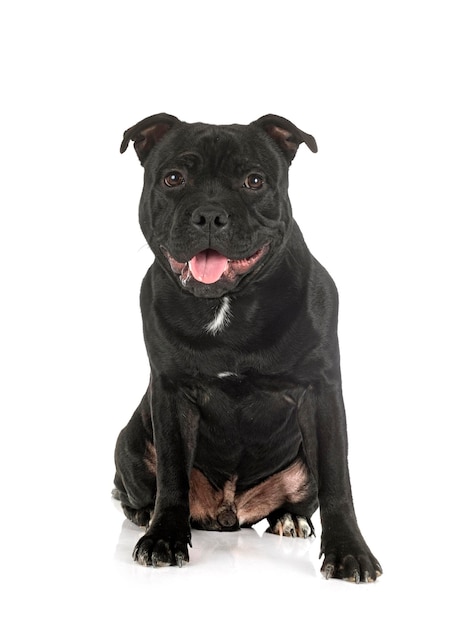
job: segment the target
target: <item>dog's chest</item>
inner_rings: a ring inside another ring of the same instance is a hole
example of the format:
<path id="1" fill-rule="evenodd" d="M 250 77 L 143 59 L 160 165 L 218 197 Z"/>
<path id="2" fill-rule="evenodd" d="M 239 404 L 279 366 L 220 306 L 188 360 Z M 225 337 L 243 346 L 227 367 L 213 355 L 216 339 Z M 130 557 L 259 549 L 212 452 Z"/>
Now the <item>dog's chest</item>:
<path id="1" fill-rule="evenodd" d="M 298 424 L 294 389 L 259 387 L 249 381 L 230 372 L 218 372 L 217 383 L 209 388 L 200 404 L 200 420 L 195 463 L 215 484 L 220 485 L 231 476 L 237 476 L 239 487 L 244 487 L 259 481 L 292 462 L 298 454 L 301 443 L 301 436 Z"/>
<path id="2" fill-rule="evenodd" d="M 231 308 L 231 301 L 230 297 L 226 296 L 221 299 L 221 300 L 219 305 L 214 309 L 210 315 L 210 320 L 204 325 L 204 330 L 211 335 L 215 335 L 223 331 L 227 327 L 231 320 L 232 315 Z"/>

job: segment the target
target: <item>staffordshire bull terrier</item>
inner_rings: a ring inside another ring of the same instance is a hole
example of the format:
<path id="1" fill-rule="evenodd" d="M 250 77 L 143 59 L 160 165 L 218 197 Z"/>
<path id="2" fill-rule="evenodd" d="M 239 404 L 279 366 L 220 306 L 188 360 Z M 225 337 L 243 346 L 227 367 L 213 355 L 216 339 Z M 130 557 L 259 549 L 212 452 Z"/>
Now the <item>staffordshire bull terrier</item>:
<path id="1" fill-rule="evenodd" d="M 288 191 L 288 168 L 301 142 L 317 152 L 316 140 L 282 117 L 269 114 L 248 125 L 187 124 L 169 114 L 156 114 L 126 130 L 120 150 L 124 153 L 131 141 L 145 171 L 138 221 L 155 258 L 142 283 L 141 301 L 144 335 L 151 371 L 147 392 L 117 441 L 115 455 L 116 470 L 114 496 L 119 499 L 127 519 L 148 529 L 135 547 L 133 557 L 140 565 L 182 565 L 189 560 L 191 528 L 232 532 L 267 518 L 270 533 L 304 538 L 313 534 L 312 515 L 320 507 L 322 574 L 355 582 L 374 581 L 383 570 L 361 535 L 354 512 L 348 468 L 346 422 L 342 395 L 337 330 L 338 297 L 334 281 L 309 251 L 292 214 Z"/>

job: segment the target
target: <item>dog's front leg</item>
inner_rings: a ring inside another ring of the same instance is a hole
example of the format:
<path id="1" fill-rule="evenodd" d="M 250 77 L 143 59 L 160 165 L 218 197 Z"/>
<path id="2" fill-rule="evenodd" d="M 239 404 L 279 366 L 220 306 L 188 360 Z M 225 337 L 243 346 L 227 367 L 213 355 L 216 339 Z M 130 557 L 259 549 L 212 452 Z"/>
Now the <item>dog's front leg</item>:
<path id="1" fill-rule="evenodd" d="M 133 553 L 134 559 L 141 564 L 149 566 L 176 565 L 180 566 L 189 561 L 188 546 L 191 542 L 189 503 L 189 477 L 193 463 L 199 419 L 199 409 L 179 388 L 175 388 L 171 383 L 153 379 L 151 383 L 151 408 L 156 456 L 156 472 L 157 492 L 153 517 L 146 533 L 138 542 Z"/>
<path id="2" fill-rule="evenodd" d="M 300 414 L 300 423 L 307 456 L 312 460 L 317 459 L 316 468 L 318 475 L 318 492 L 322 527 L 321 548 L 320 557 L 323 553 L 325 557 L 321 570 L 326 578 L 339 578 L 355 582 L 369 582 L 375 580 L 382 572 L 380 565 L 363 538 L 358 526 L 353 504 L 347 458 L 347 435 L 345 414 L 340 383 L 324 386 L 316 392 L 312 387 L 307 391 Z"/>

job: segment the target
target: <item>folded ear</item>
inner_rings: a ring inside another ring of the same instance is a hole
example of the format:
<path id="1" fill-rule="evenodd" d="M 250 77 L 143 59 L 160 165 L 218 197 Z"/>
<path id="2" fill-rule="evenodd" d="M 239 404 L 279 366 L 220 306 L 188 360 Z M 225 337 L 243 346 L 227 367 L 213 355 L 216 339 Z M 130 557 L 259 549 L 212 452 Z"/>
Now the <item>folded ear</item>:
<path id="1" fill-rule="evenodd" d="M 134 142 L 134 147 L 142 166 L 153 146 L 158 143 L 173 126 L 180 123 L 180 120 L 174 116 L 165 113 L 161 113 L 149 117 L 142 120 L 124 132 L 123 139 L 120 148 L 120 152 L 124 154 L 131 140 Z"/>
<path id="2" fill-rule="evenodd" d="M 258 119 L 254 123 L 262 128 L 279 146 L 287 158 L 289 163 L 292 161 L 300 144 L 304 143 L 309 147 L 312 152 L 316 153 L 318 149 L 315 139 L 312 135 L 306 133 L 298 128 L 290 121 L 280 116 L 269 114 Z"/>

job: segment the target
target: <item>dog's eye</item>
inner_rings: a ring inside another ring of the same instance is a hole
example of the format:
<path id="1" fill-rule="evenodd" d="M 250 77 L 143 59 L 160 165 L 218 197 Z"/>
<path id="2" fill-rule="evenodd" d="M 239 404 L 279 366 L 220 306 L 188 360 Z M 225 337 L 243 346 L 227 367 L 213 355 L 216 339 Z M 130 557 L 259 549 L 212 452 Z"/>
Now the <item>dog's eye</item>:
<path id="1" fill-rule="evenodd" d="M 264 184 L 264 180 L 262 176 L 261 175 L 256 173 L 251 173 L 253 174 L 249 174 L 246 178 L 243 186 L 247 188 L 253 190 L 257 190 L 262 188 Z"/>
<path id="2" fill-rule="evenodd" d="M 168 187 L 177 187 L 185 184 L 185 179 L 182 173 L 178 171 L 170 171 L 164 178 L 164 184 Z"/>

